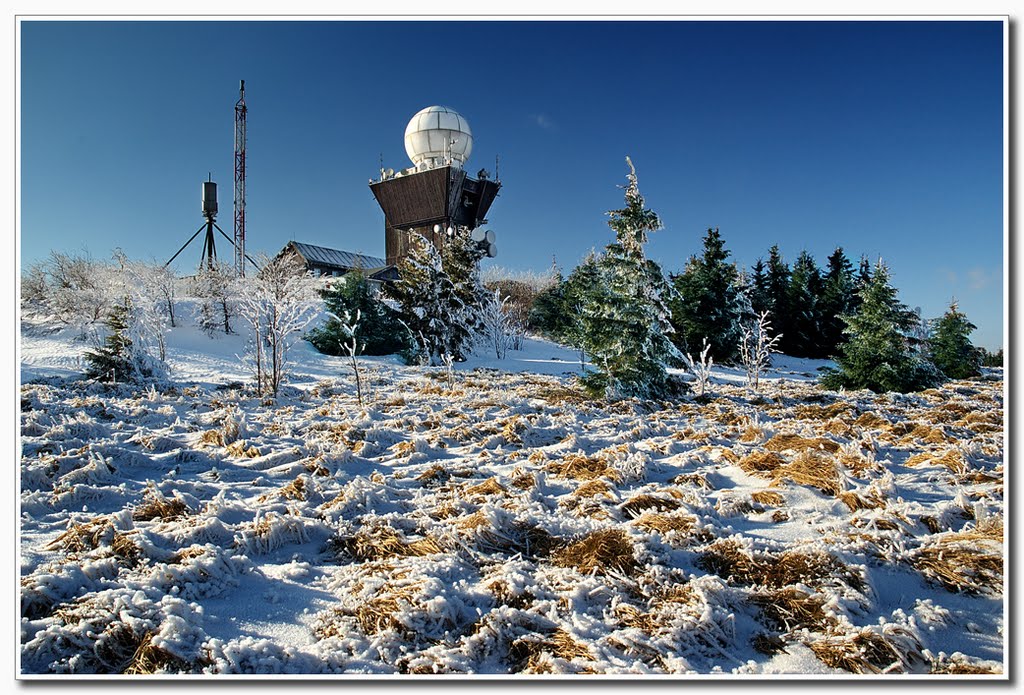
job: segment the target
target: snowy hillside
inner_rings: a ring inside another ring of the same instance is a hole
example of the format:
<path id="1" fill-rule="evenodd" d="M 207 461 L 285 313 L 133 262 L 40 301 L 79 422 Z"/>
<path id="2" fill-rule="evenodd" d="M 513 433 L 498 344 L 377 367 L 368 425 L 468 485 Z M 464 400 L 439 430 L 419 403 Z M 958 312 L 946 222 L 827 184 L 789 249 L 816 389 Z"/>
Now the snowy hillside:
<path id="1" fill-rule="evenodd" d="M 536 338 L 500 362 L 481 353 L 448 376 L 442 368 L 404 367 L 394 358 L 361 358 L 369 385 L 366 405 L 359 406 L 348 360 L 322 356 L 302 342 L 293 353 L 295 375 L 277 400 L 254 398 L 241 386 L 251 378 L 236 357 L 245 347 L 241 336 L 209 337 L 189 325 L 171 331 L 168 347 L 174 385 L 134 392 L 78 380 L 85 343 L 38 325 L 24 326 L 21 347 L 21 672 L 28 675 L 101 673 L 312 674 L 558 673 L 649 674 L 1000 674 L 1004 671 L 1003 372 L 907 396 L 825 392 L 813 383 L 820 362 L 779 358 L 758 394 L 746 389 L 739 371 L 717 368 L 707 399 L 606 404 L 585 399 L 574 384 L 578 353 Z"/>

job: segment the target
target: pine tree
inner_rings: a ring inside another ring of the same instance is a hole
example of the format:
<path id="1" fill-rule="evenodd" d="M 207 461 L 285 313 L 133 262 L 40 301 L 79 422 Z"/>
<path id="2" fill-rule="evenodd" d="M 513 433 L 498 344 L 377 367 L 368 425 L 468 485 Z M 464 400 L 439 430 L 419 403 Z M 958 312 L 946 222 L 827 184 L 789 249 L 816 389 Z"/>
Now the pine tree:
<path id="1" fill-rule="evenodd" d="M 626 208 L 610 211 L 609 226 L 616 232 L 616 241 L 608 246 L 598 262 L 599 282 L 593 291 L 586 295 L 581 313 L 586 345 L 597 371 L 584 377 L 584 383 L 592 393 L 602 393 L 609 398 L 636 397 L 645 398 L 666 396 L 671 390 L 665 364 L 681 362 L 681 356 L 669 338 L 672 332 L 666 300 L 671 290 L 659 266 L 645 257 L 644 248 L 649 233 L 661 228 L 660 218 L 651 209 L 645 208 L 633 164 L 627 156 L 629 171 L 625 196 Z"/>
<path id="2" fill-rule="evenodd" d="M 827 372 L 821 380 L 822 385 L 831 389 L 845 388 L 854 389 L 866 388 L 876 392 L 896 391 L 901 392 L 920 390 L 935 385 L 939 376 L 934 366 L 910 348 L 905 333 L 907 326 L 907 307 L 897 300 L 897 292 L 889 282 L 890 276 L 887 268 L 880 260 L 868 282 L 859 293 L 860 307 L 855 314 L 844 317 L 846 340 L 835 360 L 840 369 Z"/>
<path id="3" fill-rule="evenodd" d="M 120 302 L 113 305 L 104 323 L 109 332 L 102 345 L 94 350 L 85 352 L 85 358 L 87 365 L 86 376 L 104 382 L 126 383 L 158 375 L 157 363 L 143 351 L 133 338 L 133 315 L 134 307 L 130 297 L 126 293 Z"/>
<path id="4" fill-rule="evenodd" d="M 758 315 L 771 310 L 771 305 L 768 278 L 764 261 L 759 257 L 751 268 L 749 283 L 749 300 L 754 314 Z"/>
<path id="5" fill-rule="evenodd" d="M 373 355 L 386 355 L 393 354 L 409 346 L 407 332 L 400 326 L 398 313 L 378 298 L 368 277 L 360 271 L 355 270 L 334 281 L 325 289 L 320 292 L 328 312 L 337 317 L 329 319 L 326 324 L 311 331 L 307 338 L 319 352 L 332 355 L 349 355 L 348 344 L 352 337 L 346 329 L 358 312 L 360 319 L 358 323 L 360 354 Z"/>
<path id="6" fill-rule="evenodd" d="M 843 339 L 843 330 L 845 323 L 841 317 L 853 311 L 854 285 L 854 278 L 852 265 L 841 247 L 837 247 L 829 257 L 826 271 L 824 277 L 820 304 L 821 318 L 821 344 L 824 356 L 828 357 L 834 355 Z"/>
<path id="7" fill-rule="evenodd" d="M 791 341 L 788 337 L 791 328 L 790 315 L 791 310 L 790 301 L 790 280 L 791 274 L 789 266 L 785 263 L 777 245 L 773 245 L 769 251 L 766 282 L 767 296 L 767 310 L 777 333 L 781 333 L 783 337 L 780 346 L 781 351 L 788 354 Z"/>
<path id="8" fill-rule="evenodd" d="M 460 357 L 468 347 L 473 333 L 465 320 L 466 311 L 454 284 L 442 267 L 441 256 L 433 245 L 420 235 L 415 235 L 410 253 L 398 265 L 400 280 L 386 286 L 386 293 L 399 304 L 401 316 L 418 348 L 407 353 L 407 360 L 423 359 L 436 366 L 444 355 Z"/>
<path id="9" fill-rule="evenodd" d="M 710 345 L 710 355 L 720 363 L 729 361 L 736 356 L 736 346 L 739 333 L 739 318 L 737 314 L 737 268 L 727 261 L 730 252 L 726 249 L 718 229 L 709 228 L 703 240 L 703 253 L 701 257 L 691 257 L 683 273 L 672 278 L 675 295 L 669 303 L 675 332 L 674 341 L 678 347 L 687 352 L 698 349 L 705 337 Z"/>
<path id="10" fill-rule="evenodd" d="M 567 289 L 566 281 L 557 267 L 554 272 L 552 285 L 538 293 L 530 310 L 528 322 L 531 328 L 554 340 L 565 341 L 572 323 L 572 315 L 569 310 L 566 294 Z"/>
<path id="11" fill-rule="evenodd" d="M 964 379 L 980 374 L 981 353 L 970 343 L 969 336 L 976 328 L 958 308 L 958 304 L 954 298 L 946 313 L 936 322 L 932 337 L 929 342 L 932 360 L 937 368 L 947 377 L 953 379 Z"/>
<path id="12" fill-rule="evenodd" d="M 822 283 L 820 272 L 813 258 L 807 251 L 803 251 L 794 263 L 790 276 L 788 299 L 790 308 L 789 321 L 789 336 L 783 335 L 789 349 L 787 353 L 793 356 L 817 358 L 825 356 L 821 338 L 821 310 L 819 304 Z"/>
<path id="13" fill-rule="evenodd" d="M 484 255 L 480 245 L 472 241 L 468 228 L 460 227 L 447 240 L 441 253 L 441 264 L 443 271 L 451 282 L 462 307 L 461 316 L 456 318 L 455 322 L 466 329 L 470 335 L 483 332 L 483 313 L 490 294 L 481 281 L 479 264 Z M 453 353 L 458 360 L 465 359 L 462 349 Z M 468 350 L 469 338 L 465 342 Z"/>

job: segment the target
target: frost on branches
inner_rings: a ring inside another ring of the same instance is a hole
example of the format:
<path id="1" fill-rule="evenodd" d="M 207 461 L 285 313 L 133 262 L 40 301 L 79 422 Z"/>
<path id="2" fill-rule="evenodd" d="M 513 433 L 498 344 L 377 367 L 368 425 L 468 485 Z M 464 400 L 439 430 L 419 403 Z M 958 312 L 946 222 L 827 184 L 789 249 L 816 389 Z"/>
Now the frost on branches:
<path id="1" fill-rule="evenodd" d="M 776 347 L 783 334 L 771 335 L 771 323 L 768 318 L 769 312 L 764 310 L 758 316 L 756 321 L 750 321 L 741 328 L 739 351 L 741 363 L 745 369 L 747 386 L 755 391 L 759 390 L 760 375 L 771 365 L 771 354 L 776 351 Z"/>
<path id="2" fill-rule="evenodd" d="M 597 284 L 583 299 L 581 317 L 584 329 L 584 346 L 597 370 L 583 377 L 584 384 L 591 392 L 612 399 L 633 397 L 654 398 L 666 396 L 672 390 L 666 370 L 668 364 L 681 362 L 682 357 L 669 338 L 672 332 L 666 300 L 671 291 L 659 265 L 645 257 L 644 248 L 649 233 L 662 228 L 656 212 L 644 207 L 644 200 L 638 189 L 636 172 L 628 156 L 626 160 L 630 170 L 625 196 L 626 208 L 609 212 L 609 226 L 616 232 L 616 241 L 608 245 L 597 263 Z"/>
<path id="3" fill-rule="evenodd" d="M 441 257 L 434 246 L 421 235 L 414 235 L 411 252 L 398 265 L 400 280 L 385 286 L 385 290 L 399 305 L 403 320 L 418 346 L 414 354 L 406 357 L 409 362 L 422 360 L 436 366 L 445 354 L 461 357 L 468 348 L 472 335 L 469 312 L 458 292 L 456 286 L 443 267 Z"/>
<path id="4" fill-rule="evenodd" d="M 239 304 L 239 314 L 249 333 L 248 348 L 245 357 L 255 376 L 257 392 L 264 395 L 276 395 L 287 377 L 288 351 L 302 337 L 302 333 L 317 315 L 319 302 L 316 281 L 306 269 L 304 261 L 295 254 L 289 254 L 270 260 L 263 258 L 258 261 L 262 269 L 258 274 L 244 279 Z"/>

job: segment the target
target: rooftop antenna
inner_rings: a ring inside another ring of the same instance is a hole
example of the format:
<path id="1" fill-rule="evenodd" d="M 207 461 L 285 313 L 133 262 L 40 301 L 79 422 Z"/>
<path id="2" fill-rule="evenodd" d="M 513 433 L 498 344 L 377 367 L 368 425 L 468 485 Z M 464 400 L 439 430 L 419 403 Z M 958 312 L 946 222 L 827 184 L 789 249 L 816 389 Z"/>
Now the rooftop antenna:
<path id="1" fill-rule="evenodd" d="M 499 155 L 496 154 L 495 159 L 495 182 L 500 182 L 499 165 Z"/>
<path id="2" fill-rule="evenodd" d="M 245 205 L 246 147 L 246 129 L 247 109 L 244 97 L 244 80 L 240 80 L 240 96 L 235 106 L 234 175 L 234 256 L 235 272 L 238 277 L 244 277 L 246 256 L 245 251 Z"/>
<path id="3" fill-rule="evenodd" d="M 200 269 L 204 263 L 210 271 L 215 267 L 216 259 L 215 238 L 213 232 L 214 228 L 220 229 L 214 221 L 218 211 L 217 194 L 217 184 L 212 181 L 212 174 L 208 174 L 208 180 L 202 183 L 201 194 L 202 213 L 205 219 L 201 226 L 165 265 L 165 268 L 172 263 L 191 242 L 205 229 L 206 233 L 200 258 Z"/>

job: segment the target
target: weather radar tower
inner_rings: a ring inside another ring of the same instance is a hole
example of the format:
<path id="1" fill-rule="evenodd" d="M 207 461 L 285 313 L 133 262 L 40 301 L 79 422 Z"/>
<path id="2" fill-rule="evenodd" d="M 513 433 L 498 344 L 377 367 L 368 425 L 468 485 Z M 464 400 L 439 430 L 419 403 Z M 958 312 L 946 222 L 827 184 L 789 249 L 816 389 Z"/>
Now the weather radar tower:
<path id="1" fill-rule="evenodd" d="M 414 236 L 421 235 L 440 249 L 455 234 L 468 234 L 489 257 L 497 255 L 494 232 L 481 228 L 487 221 L 485 217 L 501 186 L 496 173 L 493 181 L 488 172 L 481 169 L 473 179 L 463 168 L 473 148 L 473 135 L 465 118 L 454 110 L 441 106 L 430 106 L 416 113 L 408 123 L 405 133 L 405 149 L 414 166 L 398 172 L 382 167 L 378 181 L 370 180 L 369 186 L 385 216 L 386 263 L 395 265 L 410 253 Z"/>
<path id="2" fill-rule="evenodd" d="M 234 251 L 235 271 L 237 276 L 244 277 L 245 273 L 245 184 L 246 162 L 246 126 L 247 110 L 244 93 L 244 80 L 240 80 L 240 96 L 235 106 L 234 175 Z"/>

